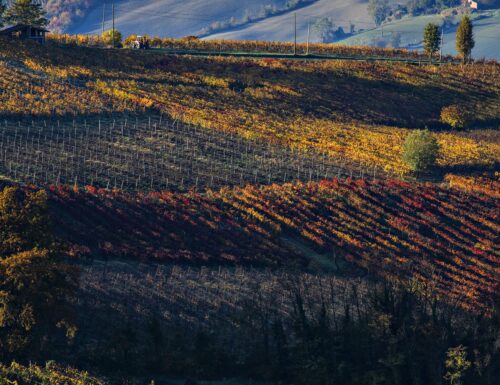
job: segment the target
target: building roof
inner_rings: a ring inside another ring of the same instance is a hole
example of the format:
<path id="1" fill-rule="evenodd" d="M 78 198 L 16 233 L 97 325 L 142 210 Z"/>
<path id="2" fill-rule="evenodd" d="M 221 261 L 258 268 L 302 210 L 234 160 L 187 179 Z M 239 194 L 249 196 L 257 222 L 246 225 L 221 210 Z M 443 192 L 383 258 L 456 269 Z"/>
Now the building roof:
<path id="1" fill-rule="evenodd" d="M 0 34 L 16 32 L 24 29 L 28 27 L 32 29 L 35 29 L 39 31 L 45 32 L 49 32 L 49 31 L 42 27 L 33 26 L 24 24 L 18 24 L 14 25 L 5 26 L 2 28 L 0 28 Z"/>

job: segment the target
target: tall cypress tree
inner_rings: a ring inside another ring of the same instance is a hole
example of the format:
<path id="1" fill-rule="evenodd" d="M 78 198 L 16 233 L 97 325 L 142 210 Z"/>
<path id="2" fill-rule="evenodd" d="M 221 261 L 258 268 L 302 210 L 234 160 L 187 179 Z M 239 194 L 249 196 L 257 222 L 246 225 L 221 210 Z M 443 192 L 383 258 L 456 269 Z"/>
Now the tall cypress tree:
<path id="1" fill-rule="evenodd" d="M 4 19 L 6 23 L 13 24 L 25 24 L 38 27 L 43 27 L 47 25 L 48 21 L 45 17 L 45 12 L 43 9 L 41 4 L 36 3 L 32 0 L 15 0 L 10 7 L 5 13 Z"/>
<path id="2" fill-rule="evenodd" d="M 473 35 L 473 28 L 472 23 L 468 15 L 464 15 L 458 27 L 456 35 L 456 48 L 458 53 L 463 59 L 464 63 L 470 61 L 471 57 L 471 53 L 475 43 Z"/>
<path id="3" fill-rule="evenodd" d="M 428 54 L 431 60 L 433 54 L 439 50 L 440 44 L 440 30 L 438 25 L 430 23 L 424 28 L 424 51 Z"/>

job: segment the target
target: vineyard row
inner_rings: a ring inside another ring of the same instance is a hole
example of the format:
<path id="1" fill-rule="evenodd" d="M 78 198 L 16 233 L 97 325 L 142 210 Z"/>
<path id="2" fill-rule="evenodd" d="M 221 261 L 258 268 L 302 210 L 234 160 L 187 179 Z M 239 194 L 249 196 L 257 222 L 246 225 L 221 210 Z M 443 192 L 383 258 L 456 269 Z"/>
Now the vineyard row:
<path id="1" fill-rule="evenodd" d="M 359 165 L 340 156 L 333 158 L 324 154 L 299 152 L 262 141 L 245 139 L 239 136 L 212 131 L 156 117 L 143 116 L 133 118 L 124 116 L 119 119 L 106 118 L 89 122 L 61 121 L 37 121 L 30 124 L 5 120 L 1 126 L 0 135 L 0 173 L 16 181 L 44 186 L 62 184 L 134 191 L 183 190 L 194 188 L 201 190 L 233 185 L 282 183 L 299 180 L 313 181 L 335 177 L 367 177 L 374 178 L 382 176 L 382 170 Z"/>

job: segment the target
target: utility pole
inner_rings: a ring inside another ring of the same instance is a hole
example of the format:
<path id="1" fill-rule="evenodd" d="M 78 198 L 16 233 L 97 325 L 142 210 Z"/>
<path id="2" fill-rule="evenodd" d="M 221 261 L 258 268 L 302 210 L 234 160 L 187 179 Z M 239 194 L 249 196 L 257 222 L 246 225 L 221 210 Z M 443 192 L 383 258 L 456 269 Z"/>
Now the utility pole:
<path id="1" fill-rule="evenodd" d="M 297 14 L 295 11 L 294 16 L 295 21 L 294 36 L 294 57 L 297 53 Z"/>
<path id="2" fill-rule="evenodd" d="M 307 42 L 306 55 L 309 55 L 309 51 L 310 39 L 310 20 L 308 23 L 308 29 Z"/>
<path id="3" fill-rule="evenodd" d="M 114 49 L 115 47 L 115 12 L 114 3 L 112 3 L 112 45 Z"/>
<path id="4" fill-rule="evenodd" d="M 105 30 L 105 3 L 103 3 L 103 7 L 102 22 L 102 34 L 104 34 Z"/>

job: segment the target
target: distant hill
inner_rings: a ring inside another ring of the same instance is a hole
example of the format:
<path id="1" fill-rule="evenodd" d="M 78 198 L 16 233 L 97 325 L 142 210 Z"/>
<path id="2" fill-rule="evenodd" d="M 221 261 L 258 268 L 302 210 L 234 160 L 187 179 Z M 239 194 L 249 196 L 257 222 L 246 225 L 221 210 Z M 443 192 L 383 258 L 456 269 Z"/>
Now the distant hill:
<path id="1" fill-rule="evenodd" d="M 422 39 L 424 26 L 431 22 L 442 26 L 443 18 L 441 15 L 424 15 L 426 16 L 410 17 L 385 24 L 383 26 L 360 33 L 343 40 L 340 42 L 350 45 L 391 46 L 403 47 L 413 49 L 422 49 Z M 478 58 L 493 58 L 500 60 L 500 11 L 496 10 L 479 12 L 471 15 L 473 22 L 476 45 L 473 51 L 473 57 Z M 461 16 L 455 16 L 446 25 L 444 29 L 444 41 L 443 54 L 456 54 L 455 45 L 455 40 L 456 28 Z"/>
<path id="2" fill-rule="evenodd" d="M 288 0 L 213 0 L 209 1 L 195 0 L 160 0 L 154 1 L 128 0 L 115 1 L 116 28 L 126 35 L 133 34 L 145 34 L 178 37 L 189 35 L 198 35 L 214 24 L 238 20 L 239 21 L 245 18 L 255 18 L 278 9 L 285 8 Z M 101 31 L 103 8 L 103 0 L 95 2 L 81 21 L 68 29 L 68 33 L 95 33 Z M 111 5 L 106 3 L 106 28 L 111 28 Z"/>
<path id="3" fill-rule="evenodd" d="M 368 2 L 365 0 L 320 0 L 315 3 L 301 9 L 297 14 L 297 31 L 299 41 L 306 42 L 308 31 L 308 25 L 321 18 L 328 17 L 337 27 L 341 27 L 348 32 L 350 23 L 357 29 L 375 28 L 375 24 L 369 15 L 367 9 Z M 250 40 L 265 40 L 292 41 L 294 38 L 294 16 L 292 12 L 275 17 L 271 17 L 255 23 L 251 23 L 243 28 L 216 34 L 212 34 L 207 38 L 219 39 Z M 318 37 L 313 28 L 311 32 L 311 41 L 318 41 Z"/>
<path id="4" fill-rule="evenodd" d="M 298 38 L 305 42 L 307 36 L 308 24 L 322 17 L 329 17 L 336 25 L 348 30 L 351 22 L 358 29 L 370 28 L 375 26 L 367 11 L 367 0 L 215 0 L 211 1 L 189 0 L 182 1 L 176 0 L 142 1 L 138 0 L 122 0 L 116 2 L 116 26 L 123 34 L 145 34 L 176 37 L 191 35 L 201 35 L 208 38 L 272 40 L 286 41 L 292 40 L 294 35 L 293 22 L 293 13 L 297 11 Z M 103 2 L 95 0 L 79 23 L 72 24 L 66 31 L 70 33 L 99 33 L 102 27 Z M 105 28 L 111 28 L 111 9 L 109 3 L 105 12 L 107 23 Z M 311 38 L 315 40 L 314 30 Z"/>

